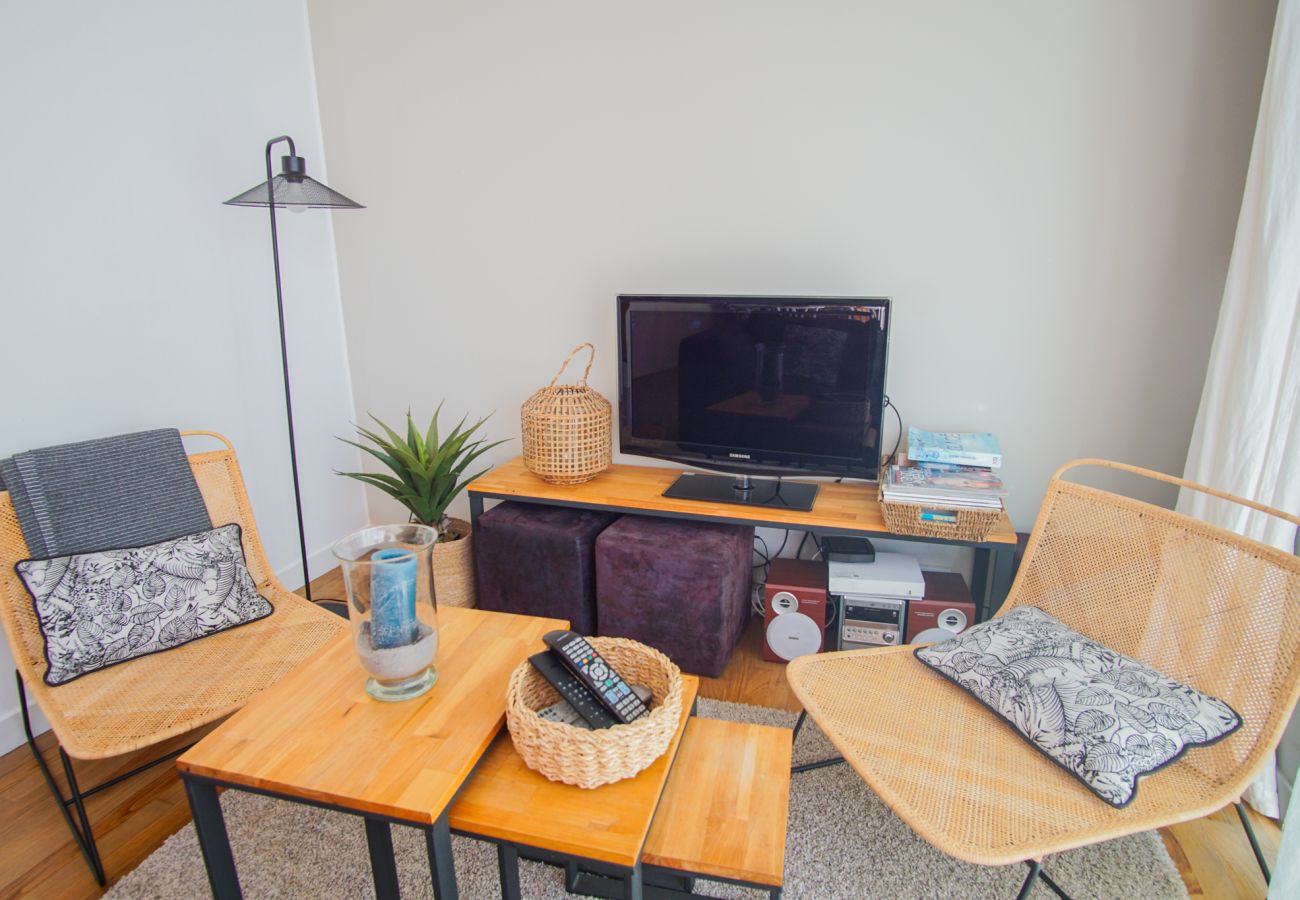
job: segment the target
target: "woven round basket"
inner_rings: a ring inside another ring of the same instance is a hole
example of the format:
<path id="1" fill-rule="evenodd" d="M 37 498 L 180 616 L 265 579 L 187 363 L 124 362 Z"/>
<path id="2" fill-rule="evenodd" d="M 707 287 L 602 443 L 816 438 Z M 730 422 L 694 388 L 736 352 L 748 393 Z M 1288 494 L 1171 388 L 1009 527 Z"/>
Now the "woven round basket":
<path id="1" fill-rule="evenodd" d="M 570 353 L 548 387 L 538 390 L 521 407 L 521 421 L 523 460 L 528 469 L 547 482 L 557 484 L 575 484 L 589 481 L 609 466 L 611 461 L 611 406 L 608 400 L 586 384 L 594 359 L 595 347 L 584 342 Z M 556 384 L 573 357 L 584 348 L 592 352 L 580 384 Z"/>
<path id="2" fill-rule="evenodd" d="M 662 652 L 629 639 L 592 637 L 587 640 L 615 667 L 628 683 L 641 685 L 652 691 L 651 713 L 633 722 L 594 731 L 543 719 L 536 712 L 557 702 L 560 696 L 526 659 L 512 674 L 507 691 L 507 724 L 515 746 L 526 765 L 549 779 L 585 788 L 593 788 L 634 776 L 657 760 L 666 750 L 680 722 L 682 699 L 681 671 Z"/>
<path id="3" fill-rule="evenodd" d="M 473 555 L 472 536 L 470 522 L 452 516 L 449 520 L 452 529 L 463 536 L 456 540 L 434 544 L 432 564 L 436 601 L 440 605 L 459 607 L 472 607 L 476 605 L 476 575 Z"/>

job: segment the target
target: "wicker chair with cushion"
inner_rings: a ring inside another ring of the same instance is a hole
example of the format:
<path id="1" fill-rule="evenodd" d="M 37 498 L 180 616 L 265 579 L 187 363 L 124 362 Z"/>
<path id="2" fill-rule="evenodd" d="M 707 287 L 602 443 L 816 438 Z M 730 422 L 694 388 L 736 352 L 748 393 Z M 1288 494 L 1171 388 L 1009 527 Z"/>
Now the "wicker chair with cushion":
<path id="1" fill-rule="evenodd" d="M 32 599 L 16 574 L 14 564 L 30 556 L 8 493 L 0 490 L 0 617 L 17 669 L 17 681 L 28 742 L 91 869 L 102 885 L 106 879 L 82 799 L 99 788 L 79 789 L 70 758 L 87 760 L 111 757 L 153 746 L 230 714 L 263 689 L 270 686 L 347 627 L 343 620 L 293 593 L 278 581 L 266 560 L 232 445 L 224 437 L 210 432 L 184 432 L 185 436 L 206 435 L 222 441 L 226 449 L 190 455 L 190 464 L 214 525 L 239 523 L 250 576 L 275 609 L 269 617 L 165 651 L 94 672 L 69 683 L 50 688 L 43 680 L 47 665 Z M 45 714 L 58 741 L 60 758 L 73 796 L 65 800 L 34 740 L 27 711 L 27 692 L 31 694 Z M 119 780 L 181 753 L 183 748 L 112 780 Z M 68 809 L 74 807 L 80 828 Z"/>
<path id="2" fill-rule="evenodd" d="M 805 708 L 867 784 L 921 837 L 953 857 L 984 865 L 1027 864 L 1023 897 L 1040 874 L 1051 889 L 1062 892 L 1040 868 L 1047 855 L 1121 836 L 1199 818 L 1238 800 L 1276 748 L 1300 691 L 1300 561 L 1295 556 L 1172 511 L 1111 492 L 1063 480 L 1065 472 L 1081 465 L 1101 466 L 1205 493 L 1299 524 L 1297 517 L 1163 474 L 1100 460 L 1082 460 L 1062 466 L 1051 480 L 1016 580 L 998 616 L 1022 604 L 1039 607 L 1088 637 L 1230 704 L 1244 720 L 1238 731 L 1212 745 L 1192 748 L 1174 764 L 1141 779 L 1133 802 L 1123 809 L 1109 805 L 1029 744 L 971 696 L 915 659 L 912 647 L 894 647 L 801 657 L 788 666 L 788 678 Z"/>

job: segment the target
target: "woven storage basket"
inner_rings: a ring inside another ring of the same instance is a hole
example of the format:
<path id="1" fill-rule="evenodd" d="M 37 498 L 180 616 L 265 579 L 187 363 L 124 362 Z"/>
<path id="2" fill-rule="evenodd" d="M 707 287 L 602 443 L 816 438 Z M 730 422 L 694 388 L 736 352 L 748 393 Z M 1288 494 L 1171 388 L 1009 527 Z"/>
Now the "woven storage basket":
<path id="1" fill-rule="evenodd" d="M 454 541 L 442 542 L 434 544 L 432 564 L 436 601 L 440 605 L 459 607 L 474 607 L 477 602 L 475 565 L 473 555 L 471 526 L 467 521 L 452 517 L 449 521 L 453 530 L 464 536 Z"/>
<path id="2" fill-rule="evenodd" d="M 929 505 L 884 500 L 882 477 L 879 498 L 883 518 L 887 529 L 895 534 L 975 542 L 983 541 L 1001 518 L 1003 511 L 1001 506 L 996 509 L 951 509 Z M 923 511 L 941 509 L 945 512 L 955 514 L 956 522 L 928 521 L 922 519 Z"/>
<path id="3" fill-rule="evenodd" d="M 635 776 L 659 758 L 666 750 L 680 722 L 682 699 L 681 671 L 662 652 L 629 639 L 592 637 L 587 640 L 615 667 L 628 683 L 643 685 L 652 692 L 651 713 L 631 723 L 598 730 L 588 730 L 540 718 L 536 711 L 556 703 L 560 697 L 526 659 L 512 674 L 507 691 L 507 722 L 515 747 L 526 764 L 549 779 L 589 789 Z"/>
<path id="4" fill-rule="evenodd" d="M 611 406 L 608 400 L 586 385 L 596 351 L 591 343 L 583 343 L 570 353 L 548 387 L 538 390 L 521 407 L 523 460 L 528 469 L 547 482 L 557 484 L 575 484 L 589 481 L 609 466 L 611 461 Z M 592 352 L 580 384 L 556 384 L 573 357 L 585 347 Z"/>

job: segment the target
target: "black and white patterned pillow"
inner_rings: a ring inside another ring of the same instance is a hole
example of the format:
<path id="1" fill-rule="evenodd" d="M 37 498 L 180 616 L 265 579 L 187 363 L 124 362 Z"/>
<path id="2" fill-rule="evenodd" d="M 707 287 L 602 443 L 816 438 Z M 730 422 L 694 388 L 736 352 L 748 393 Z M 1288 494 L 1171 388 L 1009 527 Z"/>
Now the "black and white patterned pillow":
<path id="1" fill-rule="evenodd" d="M 118 663 L 168 649 L 265 617 L 274 612 L 270 603 L 258 593 L 246 567 L 239 524 L 232 524 L 139 548 L 95 552 L 17 563 L 16 569 L 32 597 L 45 642 L 46 683 L 55 686 Z"/>
<path id="2" fill-rule="evenodd" d="M 917 658 L 967 691 L 1020 732 L 1036 748 L 1070 772 L 1105 801 L 1116 807 L 1126 806 L 1135 796 L 1137 778 L 1174 762 L 1190 747 L 1210 744 L 1234 732 L 1242 724 L 1239 715 L 1226 704 L 1093 641 L 1036 607 L 1026 606 L 972 628 L 954 638 L 914 651 Z"/>

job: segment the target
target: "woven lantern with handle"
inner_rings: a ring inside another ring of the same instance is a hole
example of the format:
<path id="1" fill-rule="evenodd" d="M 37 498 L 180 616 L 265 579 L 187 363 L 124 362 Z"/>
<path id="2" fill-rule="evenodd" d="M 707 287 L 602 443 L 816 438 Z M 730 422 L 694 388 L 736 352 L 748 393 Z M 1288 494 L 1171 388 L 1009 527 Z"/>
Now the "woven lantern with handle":
<path id="1" fill-rule="evenodd" d="M 550 385 L 537 391 L 521 407 L 523 460 L 528 469 L 547 482 L 557 484 L 575 484 L 589 481 L 609 466 L 611 461 L 611 403 L 586 384 L 594 359 L 595 347 L 587 341 L 574 349 L 565 360 Z M 580 384 L 556 384 L 570 362 L 584 347 L 592 352 Z"/>

